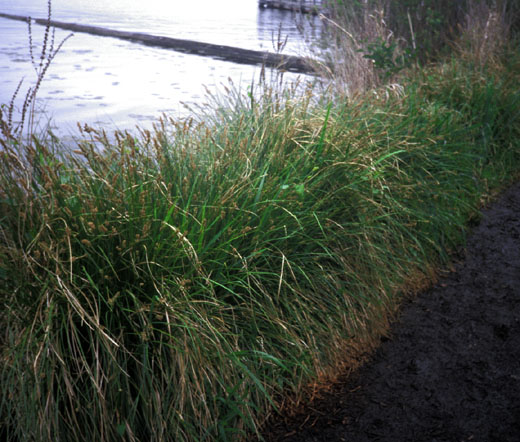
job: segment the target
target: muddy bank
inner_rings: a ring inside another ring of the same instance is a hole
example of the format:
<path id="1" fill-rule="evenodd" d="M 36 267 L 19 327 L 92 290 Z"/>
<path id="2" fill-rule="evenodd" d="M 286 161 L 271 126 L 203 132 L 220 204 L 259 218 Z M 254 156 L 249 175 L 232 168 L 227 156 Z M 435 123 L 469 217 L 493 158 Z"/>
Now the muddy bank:
<path id="1" fill-rule="evenodd" d="M 147 45 L 169 49 L 184 53 L 210 57 L 226 61 L 243 64 L 260 65 L 297 73 L 312 73 L 313 69 L 307 61 L 301 57 L 280 54 L 262 51 L 258 51 L 216 44 L 152 35 L 144 33 L 120 31 L 106 28 L 37 18 L 32 20 L 38 24 L 44 26 L 48 24 L 53 27 L 78 32 L 121 39 Z M 0 17 L 27 22 L 30 17 L 1 13 Z"/>
<path id="2" fill-rule="evenodd" d="M 470 233 L 467 246 L 453 272 L 447 275 L 433 288 L 406 305 L 388 340 L 382 344 L 370 363 L 349 378 L 345 378 L 329 392 L 299 410 L 296 416 L 281 416 L 272 421 L 264 434 L 267 441 L 302 442 L 369 441 L 422 442 L 430 441 L 520 442 L 520 183 L 510 189 L 494 204 L 483 212 L 481 223 Z"/>

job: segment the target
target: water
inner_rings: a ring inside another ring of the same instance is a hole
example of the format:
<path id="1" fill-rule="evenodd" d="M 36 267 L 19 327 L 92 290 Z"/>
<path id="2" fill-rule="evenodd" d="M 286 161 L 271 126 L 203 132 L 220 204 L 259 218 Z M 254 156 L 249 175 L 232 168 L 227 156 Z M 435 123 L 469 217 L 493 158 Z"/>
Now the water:
<path id="1" fill-rule="evenodd" d="M 188 113 L 183 103 L 204 103 L 205 87 L 211 90 L 221 89 L 230 79 L 237 86 L 250 84 L 258 77 L 260 68 L 145 46 L 112 38 L 77 33 L 64 44 L 54 60 L 39 91 L 38 107 L 45 109 L 45 115 L 52 118 L 54 130 L 62 134 L 73 132 L 77 122 L 108 128 L 132 129 L 136 124 L 148 128 L 163 113 L 175 116 L 184 116 Z M 145 0 L 52 0 L 52 17 L 56 20 L 200 41 L 259 50 L 273 50 L 279 34 L 286 43 L 284 53 L 303 54 L 307 47 L 301 32 L 302 26 L 311 40 L 319 38 L 319 19 L 307 17 L 296 20 L 297 15 L 281 11 L 259 9 L 257 0 Z M 22 93 L 34 82 L 36 76 L 29 57 L 27 23 L 0 18 L 0 103 L 8 103 L 19 82 L 23 78 Z M 0 12 L 42 18 L 47 16 L 47 0 L 0 0 Z M 33 25 L 33 42 L 42 41 L 44 27 Z M 60 41 L 71 33 L 56 29 L 56 41 Z M 284 81 L 292 81 L 298 76 L 286 73 Z M 23 100 L 21 93 L 17 105 Z"/>

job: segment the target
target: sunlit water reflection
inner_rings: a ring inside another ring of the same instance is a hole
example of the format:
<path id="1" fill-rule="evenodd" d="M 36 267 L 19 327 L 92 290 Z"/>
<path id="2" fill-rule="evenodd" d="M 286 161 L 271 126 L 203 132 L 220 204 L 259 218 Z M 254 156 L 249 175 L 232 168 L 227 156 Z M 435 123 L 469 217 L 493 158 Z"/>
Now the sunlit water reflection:
<path id="1" fill-rule="evenodd" d="M 235 85 L 244 87 L 258 79 L 260 67 L 243 65 L 141 45 L 116 39 L 76 33 L 64 46 L 53 62 L 40 89 L 38 106 L 45 108 L 47 116 L 51 117 L 56 132 L 64 134 L 75 130 L 77 121 L 110 129 L 116 128 L 129 129 L 137 124 L 148 128 L 163 112 L 175 116 L 184 116 L 188 113 L 182 103 L 203 103 L 205 87 L 214 90 L 231 79 Z M 295 54 L 305 53 L 306 43 L 302 37 L 301 28 L 306 28 L 305 35 L 315 42 L 319 39 L 319 19 L 295 19 L 295 14 L 270 10 L 259 10 L 257 0 L 193 0 L 189 2 L 178 0 L 97 0 L 53 0 L 53 19 L 105 27 L 128 31 L 134 31 L 260 50 L 272 50 L 280 34 L 282 40 L 288 39 L 283 52 Z M 36 78 L 29 55 L 27 25 L 21 22 L 0 18 L 0 103 L 8 103 L 21 78 L 25 80 L 16 104 L 20 106 L 24 93 Z M 46 17 L 46 0 L 0 0 L 0 12 L 36 17 Z M 42 42 L 44 27 L 33 25 L 33 42 Z M 57 29 L 56 42 L 66 37 L 70 32 Z M 285 81 L 292 81 L 298 76 L 286 73 Z"/>

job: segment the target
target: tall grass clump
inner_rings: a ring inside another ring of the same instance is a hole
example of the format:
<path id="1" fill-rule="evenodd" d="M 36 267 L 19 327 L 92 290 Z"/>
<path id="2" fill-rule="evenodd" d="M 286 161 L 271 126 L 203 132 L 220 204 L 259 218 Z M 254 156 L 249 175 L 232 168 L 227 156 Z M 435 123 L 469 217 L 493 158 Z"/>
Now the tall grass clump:
<path id="1" fill-rule="evenodd" d="M 497 55 L 478 65 L 468 59 L 456 59 L 417 71 L 397 89 L 384 86 L 350 99 L 315 98 L 311 89 L 302 95 L 261 84 L 247 95 L 231 90 L 212 104 L 214 111 L 202 118 L 179 121 L 164 117 L 152 131 L 116 132 L 113 136 L 84 125 L 74 150 L 68 150 L 54 137 L 17 138 L 4 133 L 0 140 L 0 434 L 7 441 L 243 441 L 260 428 L 267 415 L 297 402 L 313 382 L 333 377 L 340 367 L 354 367 L 364 351 L 375 346 L 404 295 L 428 286 L 454 250 L 463 244 L 467 224 L 477 216 L 481 203 L 520 171 L 520 54 L 510 49 L 506 60 Z"/>

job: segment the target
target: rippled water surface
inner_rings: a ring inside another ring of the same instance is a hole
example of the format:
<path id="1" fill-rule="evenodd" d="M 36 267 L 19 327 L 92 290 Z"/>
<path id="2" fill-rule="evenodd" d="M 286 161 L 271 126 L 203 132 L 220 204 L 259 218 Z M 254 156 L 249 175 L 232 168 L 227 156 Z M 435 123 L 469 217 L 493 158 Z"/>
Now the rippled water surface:
<path id="1" fill-rule="evenodd" d="M 259 76 L 259 68 L 255 66 L 241 65 L 205 57 L 183 54 L 171 50 L 155 48 L 112 38 L 76 33 L 64 45 L 52 64 L 40 89 L 38 105 L 44 107 L 60 133 L 72 131 L 77 121 L 98 125 L 128 129 L 138 123 L 142 126 L 150 126 L 162 112 L 179 116 L 187 114 L 182 102 L 200 104 L 204 103 L 205 87 L 214 90 L 231 80 L 237 85 L 246 85 Z M 119 30 L 143 32 L 156 35 L 195 40 L 259 50 L 273 50 L 279 34 L 286 43 L 284 53 L 301 54 L 307 49 L 301 31 L 302 26 L 308 38 L 318 40 L 319 19 L 299 18 L 294 14 L 280 11 L 259 9 L 257 0 L 145 0 L 52 0 L 52 17 L 56 20 L 100 26 Z M 0 18 L 0 103 L 8 103 L 19 82 L 23 78 L 22 93 L 34 82 L 36 76 L 29 57 L 27 23 Z M 0 12 L 42 18 L 47 15 L 47 2 L 43 0 L 0 0 Z M 33 42 L 42 41 L 44 28 L 33 24 Z M 56 42 L 60 41 L 71 33 L 57 29 Z M 286 82 L 295 79 L 296 75 L 286 75 Z"/>

